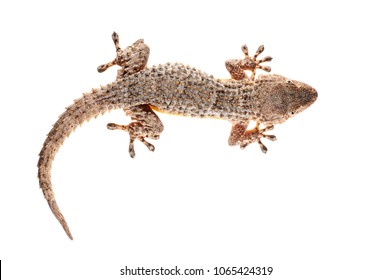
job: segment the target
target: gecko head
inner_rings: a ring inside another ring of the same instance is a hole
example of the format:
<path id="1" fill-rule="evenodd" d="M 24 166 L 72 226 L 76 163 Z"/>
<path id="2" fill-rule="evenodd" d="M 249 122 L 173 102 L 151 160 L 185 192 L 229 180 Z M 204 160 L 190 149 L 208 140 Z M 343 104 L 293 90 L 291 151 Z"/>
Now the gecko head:
<path id="1" fill-rule="evenodd" d="M 310 86 L 304 83 L 286 78 L 279 75 L 260 75 L 256 81 L 256 92 L 257 100 L 255 105 L 259 107 L 260 114 L 267 119 L 266 121 L 272 123 L 270 124 L 280 123 L 291 117 L 292 117 L 304 110 L 314 103 L 318 95 L 316 90 Z"/>

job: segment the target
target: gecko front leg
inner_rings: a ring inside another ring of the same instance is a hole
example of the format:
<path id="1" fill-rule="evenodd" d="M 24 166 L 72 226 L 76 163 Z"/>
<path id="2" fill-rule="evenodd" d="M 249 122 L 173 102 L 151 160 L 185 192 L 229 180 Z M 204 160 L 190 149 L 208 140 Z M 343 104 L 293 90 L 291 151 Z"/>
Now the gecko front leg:
<path id="1" fill-rule="evenodd" d="M 273 57 L 267 56 L 260 60 L 256 59 L 264 50 L 264 46 L 262 45 L 258 48 L 254 56 L 250 58 L 247 45 L 243 45 L 241 49 L 245 56 L 245 59 L 233 59 L 225 61 L 226 68 L 229 72 L 233 80 L 250 80 L 254 82 L 256 70 L 259 69 L 269 72 L 271 71 L 271 67 L 259 65 L 264 62 L 271 61 Z M 266 135 L 265 132 L 273 129 L 273 126 L 269 126 L 262 129 L 259 128 L 259 123 L 256 123 L 256 125 L 253 129 L 247 130 L 249 122 L 244 121 L 240 122 L 232 122 L 232 127 L 228 142 L 230 146 L 239 145 L 242 150 L 248 145 L 254 142 L 258 143 L 263 153 L 267 153 L 267 147 L 261 142 L 261 138 L 265 138 L 273 141 L 277 139 L 274 135 Z M 246 75 L 245 71 L 251 71 L 252 73 L 250 78 Z"/>
<path id="2" fill-rule="evenodd" d="M 245 44 L 240 48 L 246 57 L 243 59 L 230 59 L 225 62 L 226 69 L 230 72 L 231 78 L 236 80 L 240 80 L 249 79 L 245 72 L 246 70 L 253 72 L 249 80 L 254 80 L 255 76 L 256 70 L 260 69 L 270 73 L 271 69 L 269 66 L 260 65 L 261 63 L 271 61 L 273 57 L 267 56 L 259 60 L 257 58 L 264 50 L 264 46 L 262 45 L 258 48 L 254 56 L 252 57 L 249 56 L 248 48 Z"/>
<path id="3" fill-rule="evenodd" d="M 273 126 L 269 126 L 262 129 L 259 128 L 259 123 L 256 123 L 256 125 L 252 130 L 247 130 L 249 122 L 237 122 L 232 124 L 232 128 L 229 139 L 229 145 L 239 145 L 242 150 L 248 145 L 252 143 L 257 142 L 259 145 L 263 153 L 267 153 L 267 147 L 261 142 L 261 138 L 265 138 L 272 141 L 276 141 L 276 137 L 273 135 L 268 135 L 263 133 L 270 130 L 274 128 Z"/>
<path id="4" fill-rule="evenodd" d="M 135 156 L 134 141 L 138 140 L 145 144 L 150 151 L 154 151 L 155 149 L 153 145 L 145 140 L 145 138 L 158 139 L 164 127 L 161 121 L 148 104 L 143 104 L 145 105 L 134 106 L 124 109 L 126 115 L 131 116 L 132 122 L 127 125 L 121 125 L 113 123 L 107 124 L 107 128 L 111 130 L 123 130 L 128 132 L 130 137 L 129 150 L 129 154 L 133 159 Z M 144 42 L 142 38 L 138 40 L 130 46 L 122 50 L 119 44 L 119 36 L 115 31 L 112 36 L 112 37 L 116 50 L 116 58 L 110 62 L 99 66 L 98 68 L 98 72 L 103 72 L 110 67 L 114 65 L 117 65 L 121 67 L 117 73 L 117 79 L 120 79 L 129 76 L 146 68 L 149 56 L 150 49 Z"/>

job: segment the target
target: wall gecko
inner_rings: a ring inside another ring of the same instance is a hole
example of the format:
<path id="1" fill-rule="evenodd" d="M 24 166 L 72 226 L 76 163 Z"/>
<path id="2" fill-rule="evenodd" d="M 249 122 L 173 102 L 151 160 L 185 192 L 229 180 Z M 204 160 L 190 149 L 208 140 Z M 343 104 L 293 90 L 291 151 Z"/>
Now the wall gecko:
<path id="1" fill-rule="evenodd" d="M 85 94 L 66 109 L 49 132 L 39 155 L 38 168 L 39 184 L 51 210 L 62 226 L 69 238 L 73 239 L 67 223 L 56 202 L 51 182 L 51 167 L 56 153 L 67 137 L 79 126 L 90 119 L 113 109 L 122 109 L 133 120 L 127 125 L 108 123 L 107 128 L 112 130 L 117 129 L 128 131 L 130 138 L 129 153 L 132 158 L 135 156 L 134 141 L 138 140 L 145 144 L 149 150 L 154 151 L 155 147 L 144 138 L 158 139 L 163 130 L 164 126 L 154 111 L 186 116 L 218 118 L 232 122 L 232 128 L 229 138 L 229 145 L 237 145 L 243 148 L 252 143 L 257 142 L 264 153 L 268 150 L 260 139 L 276 140 L 276 136 L 263 134 L 267 131 L 273 129 L 273 125 L 281 123 L 309 107 L 317 98 L 317 91 L 304 83 L 273 74 L 260 75 L 255 79 L 256 68 L 269 72 L 270 68 L 261 64 L 272 60 L 269 56 L 257 60 L 258 55 L 263 52 L 264 47 L 260 46 L 254 56 L 250 57 L 246 46 L 241 47 L 246 58 L 226 60 L 226 67 L 232 79 L 217 79 L 191 67 L 176 63 L 169 63 L 146 68 L 150 49 L 141 38 L 125 49 L 120 48 L 118 35 L 113 33 L 112 38 L 116 48 L 116 59 L 98 67 L 98 72 L 102 72 L 114 65 L 121 66 L 114 82 Z M 255 127 L 248 129 L 249 121 L 255 121 Z M 252 71 L 252 76 L 248 77 L 244 71 Z"/>

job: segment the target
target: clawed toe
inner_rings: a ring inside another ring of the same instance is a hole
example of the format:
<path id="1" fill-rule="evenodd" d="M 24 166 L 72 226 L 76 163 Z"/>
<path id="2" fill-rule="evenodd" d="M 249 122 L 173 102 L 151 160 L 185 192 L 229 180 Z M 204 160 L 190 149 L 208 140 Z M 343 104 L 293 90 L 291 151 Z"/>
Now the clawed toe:
<path id="1" fill-rule="evenodd" d="M 265 153 L 267 153 L 268 150 L 266 146 L 262 143 L 260 139 L 257 140 L 259 141 L 257 141 L 260 147 L 262 152 Z"/>
<path id="2" fill-rule="evenodd" d="M 271 141 L 273 141 L 277 140 L 276 136 L 274 135 L 270 135 L 264 134 L 264 132 L 269 131 L 274 129 L 274 126 L 268 126 L 264 128 L 259 130 L 260 136 L 263 138 L 265 138 Z"/>
<path id="3" fill-rule="evenodd" d="M 134 139 L 131 138 L 130 141 L 129 148 L 128 150 L 131 158 L 134 158 L 135 156 L 134 143 Z"/>
<path id="4" fill-rule="evenodd" d="M 151 151 L 155 151 L 155 148 L 151 143 L 147 142 L 144 138 L 140 138 L 137 140 L 139 140 Z"/>

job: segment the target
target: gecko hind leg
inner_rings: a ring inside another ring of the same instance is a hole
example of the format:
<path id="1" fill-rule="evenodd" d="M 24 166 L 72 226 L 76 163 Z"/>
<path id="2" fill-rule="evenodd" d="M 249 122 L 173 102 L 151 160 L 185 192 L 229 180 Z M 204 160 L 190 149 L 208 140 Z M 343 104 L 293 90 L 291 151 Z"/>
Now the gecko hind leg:
<path id="1" fill-rule="evenodd" d="M 131 75 L 142 70 L 146 67 L 148 60 L 150 51 L 149 47 L 145 44 L 143 39 L 139 39 L 131 45 L 122 50 L 119 44 L 119 37 L 117 33 L 113 31 L 112 37 L 116 50 L 116 58 L 108 63 L 100 65 L 97 69 L 99 73 L 106 71 L 110 67 L 114 65 L 118 65 L 122 68 L 117 71 L 117 78 L 120 78 Z"/>
<path id="2" fill-rule="evenodd" d="M 107 128 L 111 130 L 123 130 L 128 132 L 130 136 L 129 153 L 132 158 L 135 157 L 134 141 L 138 140 L 145 144 L 150 151 L 154 151 L 155 149 L 153 145 L 145 140 L 144 138 L 158 139 L 160 134 L 163 130 L 163 125 L 156 114 L 152 110 L 149 105 L 145 104 L 124 109 L 125 113 L 131 117 L 133 121 L 128 125 L 121 125 L 113 123 L 107 124 Z M 122 50 L 119 43 L 119 37 L 117 33 L 113 31 L 112 38 L 116 51 L 116 58 L 108 63 L 98 66 L 98 72 L 103 72 L 113 65 L 117 65 L 121 67 L 117 72 L 117 80 L 136 73 L 146 68 L 150 51 L 149 47 L 145 44 L 143 39 L 139 39 L 131 45 Z"/>
<path id="3" fill-rule="evenodd" d="M 246 58 L 242 59 L 231 59 L 226 61 L 225 64 L 226 68 L 230 74 L 232 79 L 239 80 L 249 79 L 245 72 L 247 70 L 253 72 L 249 80 L 255 80 L 256 69 L 260 69 L 270 73 L 271 69 L 269 66 L 259 65 L 262 63 L 267 62 L 272 60 L 272 56 L 267 56 L 259 60 L 257 58 L 264 50 L 264 45 L 259 46 L 254 56 L 252 57 L 249 56 L 248 47 L 244 44 L 241 49 Z"/>
<path id="4" fill-rule="evenodd" d="M 129 149 L 129 153 L 132 158 L 136 157 L 135 156 L 134 142 L 137 140 L 141 141 L 150 151 L 154 151 L 155 147 L 150 143 L 145 140 L 145 138 L 148 138 L 156 140 L 158 139 L 164 128 L 163 124 L 158 117 L 153 111 L 149 105 L 145 104 L 124 109 L 127 115 L 132 118 L 132 122 L 127 125 L 121 125 L 113 123 L 109 123 L 107 126 L 108 129 L 113 130 L 123 130 L 128 132 L 130 137 Z"/>
<path id="5" fill-rule="evenodd" d="M 233 146 L 238 144 L 242 150 L 243 149 L 252 143 L 257 142 L 259 145 L 263 153 L 266 153 L 268 149 L 261 141 L 261 138 L 265 138 L 272 141 L 276 141 L 276 137 L 273 135 L 264 134 L 264 132 L 272 130 L 275 127 L 271 126 L 268 126 L 262 129 L 259 128 L 259 123 L 256 123 L 256 125 L 253 129 L 247 130 L 249 122 L 233 122 L 231 131 L 229 139 L 229 145 Z"/>

